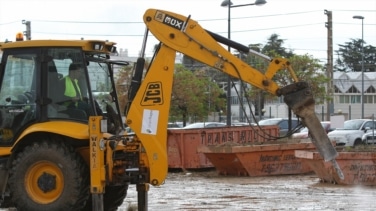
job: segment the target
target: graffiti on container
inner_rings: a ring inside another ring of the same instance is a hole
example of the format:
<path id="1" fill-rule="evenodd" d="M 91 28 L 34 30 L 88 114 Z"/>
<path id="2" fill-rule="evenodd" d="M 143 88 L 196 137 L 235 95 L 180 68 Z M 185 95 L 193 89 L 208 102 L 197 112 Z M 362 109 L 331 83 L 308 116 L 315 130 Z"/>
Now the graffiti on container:
<path id="1" fill-rule="evenodd" d="M 283 156 L 280 155 L 275 155 L 277 156 L 273 155 L 274 156 L 268 155 L 260 155 L 259 163 L 260 162 L 270 162 L 277 161 L 281 161 L 281 157 Z"/>
<path id="2" fill-rule="evenodd" d="M 268 140 L 262 135 L 262 134 L 271 132 L 270 133 L 270 135 L 273 135 L 275 130 L 276 132 L 278 128 L 266 128 L 262 129 L 256 128 L 252 128 L 250 127 L 245 129 L 240 127 L 233 127 L 235 128 L 227 129 L 214 129 L 202 130 L 201 135 L 200 133 L 201 139 L 201 143 L 205 145 L 206 144 L 222 144 L 228 142 L 230 142 L 244 144 L 256 142 L 263 142 Z"/>
<path id="3" fill-rule="evenodd" d="M 283 173 L 300 171 L 301 169 L 301 163 L 299 162 L 293 162 L 289 163 L 274 163 L 262 164 L 261 172 L 264 172 L 269 174 L 279 172 Z"/>
<path id="4" fill-rule="evenodd" d="M 372 183 L 376 181 L 376 174 L 374 173 L 376 170 L 376 165 L 371 165 L 373 164 L 367 165 L 360 165 L 352 164 L 350 167 L 350 171 L 354 172 L 353 176 L 361 183 L 372 182 Z"/>
<path id="5" fill-rule="evenodd" d="M 201 133 L 201 144 L 206 144 L 204 143 L 211 144 L 219 144 L 229 142 L 233 142 L 234 140 L 233 136 L 233 132 L 231 130 L 230 132 L 214 133 Z"/>
<path id="6" fill-rule="evenodd" d="M 358 178 L 359 182 L 363 183 L 368 182 L 374 183 L 376 180 L 376 175 L 375 173 L 371 174 L 367 174 L 361 173 L 359 174 L 354 174 L 354 178 Z"/>
<path id="7" fill-rule="evenodd" d="M 259 163 L 260 162 L 265 162 L 282 161 L 286 161 L 298 159 L 292 154 L 284 154 L 286 155 L 281 156 L 283 155 L 260 155 Z"/>
<path id="8" fill-rule="evenodd" d="M 373 173 L 376 169 L 376 165 L 358 165 L 352 164 L 350 167 L 350 171 L 373 171 Z"/>
<path id="9" fill-rule="evenodd" d="M 296 160 L 297 159 L 294 154 L 286 154 L 285 156 L 284 154 L 283 160 Z"/>
<path id="10" fill-rule="evenodd" d="M 297 159 L 296 158 L 293 154 L 288 154 L 284 155 L 260 155 L 259 162 L 262 163 L 264 162 L 262 165 L 261 171 L 269 174 L 274 173 L 279 171 L 284 172 L 291 172 L 301 170 L 301 162 L 292 162 Z M 267 162 L 269 163 L 265 163 L 265 162 Z"/>
<path id="11" fill-rule="evenodd" d="M 247 135 L 246 133 L 247 131 L 241 131 L 240 135 L 240 139 L 239 142 L 241 143 L 245 143 L 250 142 L 251 138 L 250 137 L 250 133 L 249 135 L 250 131 L 248 131 L 248 136 Z M 248 139 L 246 138 L 248 137 Z"/>

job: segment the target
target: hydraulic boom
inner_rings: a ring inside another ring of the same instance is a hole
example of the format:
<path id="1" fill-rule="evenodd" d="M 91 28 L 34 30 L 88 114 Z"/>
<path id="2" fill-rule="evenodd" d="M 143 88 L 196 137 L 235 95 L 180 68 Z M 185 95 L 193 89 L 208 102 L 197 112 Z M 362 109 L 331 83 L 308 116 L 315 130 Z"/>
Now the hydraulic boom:
<path id="1" fill-rule="evenodd" d="M 135 96 L 127 117 L 127 122 L 141 140 L 147 149 L 157 149 L 156 142 L 162 143 L 159 147 L 165 147 L 166 133 L 173 77 L 176 52 L 180 52 L 198 61 L 208 65 L 234 77 L 277 96 L 284 96 L 284 101 L 311 131 L 313 138 L 312 140 L 325 161 L 332 161 L 339 175 L 344 177 L 335 160 L 337 153 L 326 134 L 314 112 L 314 100 L 309 85 L 305 82 L 299 81 L 291 67 L 289 61 L 283 58 L 275 58 L 270 60 L 269 66 L 265 74 L 255 69 L 233 55 L 219 43 L 225 44 L 242 52 L 252 51 L 247 47 L 204 29 L 195 21 L 188 17 L 166 11 L 155 9 L 147 9 L 143 18 L 148 30 L 162 43 L 149 67 L 148 72 L 141 85 L 139 93 Z M 288 70 L 294 83 L 281 88 L 272 78 L 279 70 Z M 149 159 L 151 181 L 156 172 L 161 173 L 160 168 L 163 162 L 154 164 L 159 170 L 153 170 L 153 162 L 155 158 L 155 153 L 148 153 Z M 146 125 L 153 126 L 159 128 L 148 128 Z M 157 141 L 144 141 L 151 138 Z M 153 98 L 147 96 L 153 93 Z M 161 181 L 162 177 L 156 180 Z M 151 87 L 156 92 L 152 92 Z M 163 163 L 163 168 L 167 167 Z"/>

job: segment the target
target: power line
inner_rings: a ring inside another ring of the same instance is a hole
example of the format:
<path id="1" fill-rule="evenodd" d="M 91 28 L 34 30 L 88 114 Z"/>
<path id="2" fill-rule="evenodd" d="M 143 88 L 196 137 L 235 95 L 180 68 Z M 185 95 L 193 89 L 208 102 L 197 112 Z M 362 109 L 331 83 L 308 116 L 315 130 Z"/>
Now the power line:
<path id="1" fill-rule="evenodd" d="M 294 25 L 286 26 L 274 27 L 258 29 L 242 30 L 233 30 L 232 33 L 242 33 L 256 31 L 263 31 L 279 29 L 288 28 L 292 28 L 309 26 L 314 25 L 320 25 L 324 23 L 311 23 L 313 24 L 308 24 Z M 143 36 L 143 34 L 120 34 L 116 35 L 112 34 L 111 35 L 107 34 L 92 34 L 74 33 L 58 33 L 42 32 L 34 31 L 34 33 L 45 34 L 50 34 L 69 35 L 77 35 L 96 36 L 115 36 L 113 37 L 120 36 Z M 228 33 L 226 32 L 216 32 L 219 34 Z"/>
<path id="2" fill-rule="evenodd" d="M 54 23 L 67 23 L 74 24 L 72 23 L 81 24 L 143 24 L 143 22 L 141 21 L 70 21 L 54 20 L 56 21 L 48 20 L 32 20 L 33 22 L 37 22 Z"/>
<path id="3" fill-rule="evenodd" d="M 22 23 L 22 21 L 20 20 L 16 21 L 8 22 L 4 23 L 0 23 L 0 25 L 5 25 L 17 23 Z"/>
<path id="4" fill-rule="evenodd" d="M 55 20 L 41 20 L 35 19 L 37 20 L 29 20 L 33 22 L 37 22 L 64 23 L 68 23 L 87 24 L 143 24 L 143 22 L 141 21 L 75 21 Z M 288 13 L 271 14 L 267 15 L 252 16 L 238 17 L 232 17 L 232 19 L 244 19 L 261 18 L 279 16 L 297 15 L 302 14 L 313 13 L 318 12 L 322 12 L 322 10 L 314 10 L 310 11 L 307 11 Z M 376 12 L 376 10 L 333 10 L 331 11 L 338 12 Z M 198 19 L 197 21 L 201 22 L 206 21 L 220 21 L 227 20 L 227 18 L 219 18 L 214 19 Z M 0 25 L 4 25 L 16 23 L 21 22 L 21 20 L 17 20 L 19 21 L 15 21 L 4 23 L 0 23 Z"/>
<path id="5" fill-rule="evenodd" d="M 143 24 L 143 22 L 141 21 L 75 21 L 55 20 L 41 20 L 35 19 L 37 20 L 31 20 L 32 22 L 36 22 L 55 23 L 67 23 L 86 24 Z M 305 14 L 315 12 L 323 12 L 320 10 L 315 10 L 311 11 L 307 11 L 291 13 L 272 14 L 268 15 L 251 16 L 239 17 L 232 17 L 232 19 L 245 19 L 262 18 L 266 17 L 283 16 L 290 15 Z M 206 21 L 219 21 L 228 20 L 225 18 L 222 18 L 218 19 L 198 19 L 197 21 L 201 22 Z M 16 22 L 12 22 L 10 23 L 14 23 Z"/>

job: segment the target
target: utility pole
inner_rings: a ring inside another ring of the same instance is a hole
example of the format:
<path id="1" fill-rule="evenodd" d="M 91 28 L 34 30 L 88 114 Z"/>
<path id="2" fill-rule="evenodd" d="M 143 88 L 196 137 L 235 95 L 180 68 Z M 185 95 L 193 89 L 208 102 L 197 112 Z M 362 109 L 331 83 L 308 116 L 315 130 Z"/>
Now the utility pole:
<path id="1" fill-rule="evenodd" d="M 328 93 L 330 97 L 327 101 L 326 120 L 326 121 L 330 121 L 330 116 L 334 111 L 334 106 L 333 99 L 334 95 L 333 84 L 333 32 L 332 15 L 332 11 L 324 10 L 324 14 L 326 14 L 328 18 L 328 22 L 325 23 L 325 27 L 327 28 L 327 49 L 327 68 L 326 72 L 329 79 L 327 86 L 327 93 Z"/>
<path id="2" fill-rule="evenodd" d="M 26 40 L 31 40 L 31 22 L 29 21 L 22 20 L 22 24 L 25 24 L 26 26 L 26 31 L 24 31 L 24 35 L 26 36 Z"/>

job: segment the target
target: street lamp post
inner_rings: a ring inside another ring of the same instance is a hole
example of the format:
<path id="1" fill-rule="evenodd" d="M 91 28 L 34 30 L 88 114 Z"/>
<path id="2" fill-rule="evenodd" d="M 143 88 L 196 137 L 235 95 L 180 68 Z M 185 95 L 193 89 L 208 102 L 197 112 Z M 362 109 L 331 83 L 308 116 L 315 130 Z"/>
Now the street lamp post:
<path id="1" fill-rule="evenodd" d="M 362 59 L 361 70 L 361 76 L 362 80 L 361 82 L 362 86 L 361 95 L 361 117 L 363 120 L 364 116 L 364 46 L 363 27 L 363 23 L 364 17 L 362 16 L 353 16 L 354 19 L 361 19 L 362 23 L 362 41 L 361 46 L 362 50 L 361 55 Z"/>
<path id="2" fill-rule="evenodd" d="M 255 3 L 246 4 L 236 5 L 232 5 L 234 4 L 230 1 L 232 0 L 224 0 L 221 4 L 222 7 L 227 7 L 228 9 L 228 39 L 231 39 L 231 8 L 238 7 L 249 6 L 256 5 L 260 5 L 260 6 L 266 3 L 268 3 L 264 0 L 256 0 Z M 232 117 L 231 110 L 231 99 L 232 101 L 231 94 L 231 76 L 228 76 L 227 79 L 227 107 L 226 124 L 229 126 L 231 126 L 231 115 Z M 231 49 L 230 46 L 228 46 L 228 50 L 230 53 Z"/>

